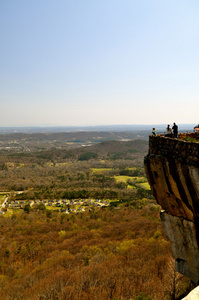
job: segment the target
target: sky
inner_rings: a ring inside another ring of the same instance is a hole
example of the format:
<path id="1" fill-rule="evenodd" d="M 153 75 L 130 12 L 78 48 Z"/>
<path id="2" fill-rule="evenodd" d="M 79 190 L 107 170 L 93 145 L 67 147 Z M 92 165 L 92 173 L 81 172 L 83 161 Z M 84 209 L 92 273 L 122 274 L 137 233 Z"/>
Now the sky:
<path id="1" fill-rule="evenodd" d="M 87 0 L 0 0 L 0 126 L 86 126 L 91 125 L 138 124 L 199 123 L 199 0 L 193 0 Z"/>

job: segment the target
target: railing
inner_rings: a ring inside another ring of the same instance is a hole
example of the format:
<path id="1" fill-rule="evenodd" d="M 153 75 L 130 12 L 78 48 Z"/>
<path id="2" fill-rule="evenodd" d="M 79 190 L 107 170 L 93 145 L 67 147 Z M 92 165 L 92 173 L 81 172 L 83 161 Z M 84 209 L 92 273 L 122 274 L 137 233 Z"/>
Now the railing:
<path id="1" fill-rule="evenodd" d="M 192 133 L 196 133 L 196 131 L 195 130 L 191 131 L 190 130 L 188 131 L 184 130 L 180 130 L 179 132 L 178 130 L 178 135 L 180 133 L 185 134 Z M 156 134 L 159 135 L 166 135 L 166 131 L 156 131 Z"/>

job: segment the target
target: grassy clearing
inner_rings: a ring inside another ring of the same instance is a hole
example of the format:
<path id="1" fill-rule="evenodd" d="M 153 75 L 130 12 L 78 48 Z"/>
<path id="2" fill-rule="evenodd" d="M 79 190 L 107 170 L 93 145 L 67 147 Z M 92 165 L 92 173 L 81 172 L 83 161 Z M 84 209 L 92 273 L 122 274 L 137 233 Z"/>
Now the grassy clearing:
<path id="1" fill-rule="evenodd" d="M 47 204 L 46 209 L 55 211 L 59 211 L 61 207 L 49 206 Z"/>
<path id="2" fill-rule="evenodd" d="M 136 189 L 136 187 L 132 185 L 128 184 L 127 188 L 134 189 Z"/>
<path id="3" fill-rule="evenodd" d="M 91 168 L 92 172 L 95 173 L 105 173 L 110 171 L 114 171 L 113 170 L 115 171 L 117 169 L 111 168 Z M 136 167 L 129 167 L 131 168 L 126 168 L 126 170 L 128 170 L 135 171 L 136 169 Z"/>
<path id="4" fill-rule="evenodd" d="M 115 178 L 117 182 L 125 182 L 125 183 L 129 180 L 127 179 L 131 179 L 132 178 L 126 175 L 117 175 L 113 177 Z"/>
<path id="5" fill-rule="evenodd" d="M 148 182 L 143 182 L 145 183 L 139 183 L 138 186 L 143 189 L 148 190 L 150 190 L 150 184 L 149 186 Z"/>
<path id="6" fill-rule="evenodd" d="M 132 177 L 124 175 L 122 176 L 114 176 L 114 177 L 117 182 L 123 182 L 128 184 L 128 188 L 136 189 L 137 188 L 141 188 L 146 190 L 150 190 L 150 186 L 147 181 L 146 177 L 143 176 L 139 177 Z M 129 184 L 128 182 L 129 178 L 132 184 Z M 133 185 L 134 184 L 136 185 Z"/>
<path id="7" fill-rule="evenodd" d="M 139 176 L 141 177 L 130 177 L 130 179 L 136 183 L 143 183 L 147 182 L 147 178 L 143 176 Z"/>
<path id="8" fill-rule="evenodd" d="M 136 189 L 136 187 L 132 185 L 129 184 L 128 183 L 127 181 L 132 178 L 133 177 L 131 177 L 124 175 L 120 175 L 118 176 L 114 176 L 115 180 L 118 182 L 122 182 L 127 183 L 128 185 L 127 188 Z"/>
<path id="9" fill-rule="evenodd" d="M 113 168 L 91 168 L 92 172 L 95 173 L 104 173 L 114 170 Z"/>

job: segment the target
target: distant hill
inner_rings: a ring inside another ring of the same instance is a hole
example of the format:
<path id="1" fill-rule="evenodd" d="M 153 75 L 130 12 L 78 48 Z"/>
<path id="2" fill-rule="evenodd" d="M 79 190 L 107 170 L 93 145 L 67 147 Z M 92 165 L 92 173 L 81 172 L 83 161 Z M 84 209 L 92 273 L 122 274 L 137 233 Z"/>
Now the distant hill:
<path id="1" fill-rule="evenodd" d="M 73 153 L 77 155 L 77 159 L 79 155 L 79 160 L 88 160 L 91 158 L 99 158 L 115 160 L 120 159 L 130 159 L 130 160 L 141 154 L 145 153 L 146 155 L 148 148 L 148 142 L 147 142 L 143 140 L 125 141 L 127 142 L 121 141 L 116 141 L 112 140 L 114 141 L 107 141 L 94 145 L 90 147 L 85 147 L 84 149 L 80 148 L 76 149 Z"/>
<path id="2" fill-rule="evenodd" d="M 62 162 L 66 160 L 79 160 L 102 159 L 116 160 L 121 159 L 129 159 L 131 160 L 137 157 L 142 157 L 147 153 L 148 149 L 148 141 L 143 140 L 123 141 L 119 141 L 113 140 L 111 141 L 106 141 L 89 146 L 81 147 L 74 148 L 69 150 L 56 148 L 48 150 L 46 149 L 30 152 L 11 152 L 8 156 L 10 162 L 19 161 L 23 162 L 34 161 L 46 161 L 48 160 L 53 161 Z M 7 152 L 2 152 L 2 155 L 6 155 Z"/>
<path id="3" fill-rule="evenodd" d="M 143 155 L 147 153 L 148 149 L 148 142 L 143 140 L 125 141 L 118 141 L 112 140 L 114 141 L 105 141 L 91 146 L 75 148 L 71 150 L 66 151 L 57 149 L 50 151 L 42 151 L 42 157 L 45 157 L 45 152 L 47 157 L 52 156 L 52 159 L 59 157 L 60 159 L 69 158 L 84 160 L 88 160 L 93 158 L 110 159 L 131 159 L 136 156 L 141 154 Z"/>
<path id="4" fill-rule="evenodd" d="M 90 147 L 86 147 L 83 149 L 76 149 L 76 151 L 77 153 L 94 151 L 100 155 L 107 155 L 110 153 L 126 153 L 147 152 L 148 148 L 148 142 L 142 140 L 124 141 L 117 141 L 113 140 L 111 141 L 105 141 L 101 143 L 94 145 Z"/>
<path id="5" fill-rule="evenodd" d="M 79 131 L 75 132 L 55 132 L 43 133 L 45 132 L 31 133 L 18 132 L 12 133 L 5 133 L 0 135 L 0 141 L 11 141 L 13 140 L 19 142 L 22 140 L 26 142 L 41 141 L 55 141 L 53 140 L 64 142 L 78 142 L 82 143 L 87 142 L 101 142 L 107 140 L 123 140 L 142 139 L 146 139 L 151 132 L 145 131 L 141 132 L 131 131 L 113 131 L 115 132 L 109 131 Z"/>
<path id="6" fill-rule="evenodd" d="M 65 149 L 63 150 L 73 149 L 73 148 L 90 146 L 101 142 L 114 140 L 121 141 L 126 141 L 124 142 L 135 140 L 148 140 L 149 132 L 142 132 L 142 134 L 138 134 L 135 132 L 102 132 L 98 131 L 88 132 L 82 131 L 80 132 L 70 132 L 48 133 L 20 133 L 0 134 L 0 152 L 3 151 L 15 153 L 24 152 L 29 152 L 27 153 L 36 152 L 42 150 Z"/>

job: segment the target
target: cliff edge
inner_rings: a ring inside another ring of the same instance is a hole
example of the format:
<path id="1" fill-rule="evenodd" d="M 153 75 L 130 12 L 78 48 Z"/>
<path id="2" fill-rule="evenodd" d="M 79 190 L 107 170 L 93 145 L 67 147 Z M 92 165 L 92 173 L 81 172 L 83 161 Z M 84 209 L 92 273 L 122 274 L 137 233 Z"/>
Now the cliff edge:
<path id="1" fill-rule="evenodd" d="M 182 140 L 182 135 L 179 135 L 179 139 L 168 138 L 162 135 L 149 137 L 149 152 L 144 161 L 146 173 L 153 194 L 157 202 L 163 209 L 160 214 L 164 230 L 171 242 L 172 253 L 176 260 L 176 270 L 189 278 L 198 285 L 199 283 L 199 134 L 189 134 L 197 142 L 189 142 Z"/>

